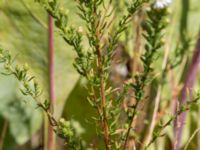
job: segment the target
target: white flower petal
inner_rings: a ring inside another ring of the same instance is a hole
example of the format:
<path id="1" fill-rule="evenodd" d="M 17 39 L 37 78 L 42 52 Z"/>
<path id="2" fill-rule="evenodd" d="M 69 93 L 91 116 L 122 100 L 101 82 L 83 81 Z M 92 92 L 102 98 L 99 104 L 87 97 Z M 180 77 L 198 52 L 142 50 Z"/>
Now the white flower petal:
<path id="1" fill-rule="evenodd" d="M 156 0 L 153 7 L 156 9 L 162 9 L 168 7 L 172 2 L 172 0 Z"/>

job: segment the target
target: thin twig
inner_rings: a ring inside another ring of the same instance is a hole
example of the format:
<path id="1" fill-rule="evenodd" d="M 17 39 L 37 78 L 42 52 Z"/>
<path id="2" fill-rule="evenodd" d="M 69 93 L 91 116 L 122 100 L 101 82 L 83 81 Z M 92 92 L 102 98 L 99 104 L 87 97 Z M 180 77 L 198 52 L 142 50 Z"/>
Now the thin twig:
<path id="1" fill-rule="evenodd" d="M 151 123 L 149 128 L 149 132 L 145 142 L 144 146 L 149 144 L 150 141 L 155 127 L 157 114 L 160 102 L 161 89 L 161 85 L 159 85 L 157 92 L 157 94 L 155 100 L 155 104 L 152 117 Z"/>
<path id="2" fill-rule="evenodd" d="M 129 122 L 129 126 L 126 134 L 125 142 L 123 148 L 123 150 L 125 150 L 127 145 L 128 140 L 129 138 L 130 132 L 132 128 L 133 121 L 135 120 L 136 112 L 139 102 L 140 101 L 136 101 L 136 102 L 133 114 L 130 120 L 132 121 Z"/>
<path id="3" fill-rule="evenodd" d="M 184 148 L 184 150 L 187 150 L 189 145 L 190 144 L 192 140 L 195 136 L 200 130 L 200 128 L 197 128 L 193 133 L 186 144 Z"/>

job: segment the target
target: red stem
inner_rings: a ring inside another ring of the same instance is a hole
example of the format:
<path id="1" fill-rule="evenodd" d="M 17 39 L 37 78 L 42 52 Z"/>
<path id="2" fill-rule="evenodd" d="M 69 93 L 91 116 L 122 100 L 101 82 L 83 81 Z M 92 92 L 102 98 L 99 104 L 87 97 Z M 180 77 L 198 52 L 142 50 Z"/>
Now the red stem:
<path id="1" fill-rule="evenodd" d="M 55 93 L 54 76 L 54 42 L 53 25 L 53 19 L 49 14 L 48 21 L 48 51 L 49 49 L 48 53 L 49 73 L 49 91 L 50 101 L 52 112 L 55 104 Z M 48 150 L 53 150 L 54 148 L 54 132 L 52 127 L 49 123 L 48 126 Z"/>
<path id="2" fill-rule="evenodd" d="M 186 103 L 188 96 L 193 96 L 192 95 L 192 90 L 196 77 L 198 70 L 198 69 L 200 62 L 200 35 L 199 33 L 199 38 L 196 45 L 195 51 L 193 55 L 192 61 L 189 68 L 184 85 L 184 86 L 181 93 L 180 105 Z M 184 125 L 186 116 L 186 112 L 183 112 L 178 118 L 175 123 L 175 142 L 173 148 L 175 150 L 179 150 L 180 148 L 180 146 L 182 135 Z M 189 91 L 189 95 L 188 94 Z"/>

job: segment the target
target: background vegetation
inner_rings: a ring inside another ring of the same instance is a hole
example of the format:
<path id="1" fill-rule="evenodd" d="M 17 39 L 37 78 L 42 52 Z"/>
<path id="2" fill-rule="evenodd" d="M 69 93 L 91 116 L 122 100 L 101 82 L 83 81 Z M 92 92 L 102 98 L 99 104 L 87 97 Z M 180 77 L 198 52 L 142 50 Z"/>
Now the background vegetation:
<path id="1" fill-rule="evenodd" d="M 13 56 L 16 56 L 16 63 L 21 64 L 27 63 L 30 67 L 30 71 L 32 75 L 36 76 L 43 87 L 44 97 L 48 97 L 49 86 L 48 59 L 48 24 L 46 11 L 39 5 L 32 0 L 0 0 L 0 43 L 2 47 L 10 50 Z M 162 113 L 169 114 L 173 111 L 171 100 L 175 97 L 181 97 L 181 91 L 184 86 L 185 82 L 189 73 L 189 69 L 192 60 L 199 34 L 200 16 L 200 6 L 198 0 L 178 0 L 173 2 L 171 6 L 170 22 L 167 31 L 165 52 L 160 51 L 158 55 L 160 56 L 155 65 L 155 73 L 160 74 L 165 53 L 169 53 L 169 58 L 174 58 L 175 49 L 178 46 L 182 48 L 179 55 L 182 55 L 180 65 L 171 72 L 167 72 L 165 83 L 162 87 L 160 110 L 160 115 L 164 121 L 168 119 L 170 115 L 162 115 Z M 0 146 L 3 145 L 0 149 L 7 150 L 23 149 L 27 150 L 32 149 L 39 149 L 45 145 L 45 132 L 47 133 L 44 123 L 49 121 L 40 109 L 36 109 L 36 104 L 21 94 L 18 88 L 21 85 L 12 77 L 4 77 L 3 74 L 0 78 L 0 132 L 1 130 Z M 87 91 L 86 87 L 87 83 L 84 79 L 79 76 L 73 66 L 75 54 L 71 47 L 67 46 L 57 31 L 55 33 L 55 76 L 56 102 L 54 112 L 56 118 L 62 117 L 71 120 L 78 133 L 82 135 L 83 139 L 88 143 L 96 140 L 99 146 L 98 149 L 105 149 L 101 145 L 102 137 L 96 135 L 96 130 L 95 125 L 90 117 L 95 115 L 93 108 L 91 108 L 87 100 Z M 200 107 L 194 106 L 188 113 L 183 132 L 181 145 L 184 149 L 185 145 L 196 130 L 200 128 Z M 128 57 L 124 59 L 134 58 L 133 50 L 135 45 L 137 28 L 141 18 L 139 12 L 129 26 L 128 31 L 121 36 L 120 41 L 124 46 Z M 63 8 L 68 10 L 69 19 L 72 24 L 77 27 L 82 26 L 83 22 L 76 14 L 77 8 L 73 0 L 61 0 Z M 169 149 L 172 142 L 174 132 L 172 126 L 166 129 L 166 136 L 156 141 L 151 148 L 160 150 L 165 149 Z M 154 101 L 160 82 L 158 77 L 149 85 L 150 95 Z M 200 148 L 200 133 L 196 133 L 194 137 L 189 145 L 188 149 L 195 150 Z M 126 5 L 120 0 L 116 0 L 114 7 L 119 10 L 116 16 L 120 17 Z M 199 86 L 200 78 L 197 74 L 193 89 L 194 93 L 199 90 Z M 57 138 L 57 149 L 62 149 L 62 141 Z M 149 102 L 149 108 L 153 108 L 154 102 Z M 118 17 L 114 19 L 118 20 Z"/>

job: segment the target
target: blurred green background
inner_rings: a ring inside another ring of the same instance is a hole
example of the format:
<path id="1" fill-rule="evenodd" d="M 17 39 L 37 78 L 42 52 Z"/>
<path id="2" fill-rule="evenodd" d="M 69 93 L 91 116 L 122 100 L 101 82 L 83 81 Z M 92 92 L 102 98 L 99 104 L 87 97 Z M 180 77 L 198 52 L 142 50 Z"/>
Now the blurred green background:
<path id="1" fill-rule="evenodd" d="M 16 62 L 20 64 L 28 63 L 31 69 L 31 73 L 36 76 L 43 87 L 42 86 L 44 97 L 48 97 L 48 78 L 48 44 L 47 21 L 47 14 L 41 7 L 32 0 L 0 0 L 0 45 L 6 49 L 10 50 L 12 55 L 16 56 Z M 84 139 L 88 142 L 96 138 L 95 129 L 95 124 L 91 123 L 91 116 L 95 115 L 94 111 L 88 104 L 86 99 L 87 95 L 86 84 L 85 80 L 79 77 L 72 65 L 75 54 L 70 47 L 68 47 L 56 31 L 55 28 L 55 69 L 56 99 L 55 114 L 56 118 L 63 117 L 74 121 L 75 124 L 82 134 Z M 13 77 L 5 77 L 0 74 L 0 133 L 2 133 L 6 126 L 7 126 L 3 150 L 27 149 L 31 149 L 31 144 L 35 143 L 33 138 L 39 134 L 39 139 L 43 139 L 41 131 L 44 115 L 29 98 L 23 97 L 18 90 L 19 84 Z M 171 7 L 172 12 L 168 38 L 173 42 L 169 42 L 169 47 L 175 47 L 176 43 L 182 39 L 178 36 L 181 34 L 180 27 L 184 28 L 191 37 L 196 41 L 200 25 L 200 5 L 199 0 L 176 0 Z M 82 22 L 76 13 L 75 1 L 71 0 L 63 0 L 61 3 L 65 8 L 69 10 L 69 17 L 70 23 L 76 26 L 82 25 Z M 195 128 L 198 120 L 197 108 L 195 108 L 188 116 L 186 128 L 191 130 L 185 130 L 183 144 L 188 139 Z M 162 95 L 162 99 L 168 99 L 169 87 L 165 86 L 163 91 L 165 91 Z M 170 128 L 165 139 L 167 141 L 172 138 L 172 129 Z M 190 60 L 194 49 L 194 45 L 191 50 L 186 53 Z M 186 7 L 185 1 L 190 3 L 189 10 L 181 10 Z M 194 141 L 190 147 L 191 150 L 196 148 L 196 142 Z M 195 89 L 199 89 L 199 85 L 200 77 L 195 85 Z M 177 69 L 177 72 L 182 72 L 187 64 L 181 68 Z M 181 22 L 181 17 L 186 20 L 188 26 L 184 25 L 184 21 Z M 162 57 L 158 62 L 158 66 L 162 63 Z M 121 2 L 121 0 L 116 0 L 116 2 Z M 181 73 L 179 76 L 183 76 Z"/>

